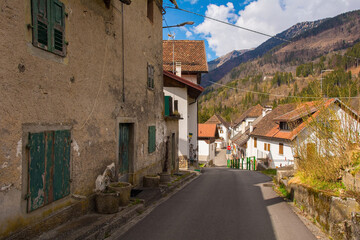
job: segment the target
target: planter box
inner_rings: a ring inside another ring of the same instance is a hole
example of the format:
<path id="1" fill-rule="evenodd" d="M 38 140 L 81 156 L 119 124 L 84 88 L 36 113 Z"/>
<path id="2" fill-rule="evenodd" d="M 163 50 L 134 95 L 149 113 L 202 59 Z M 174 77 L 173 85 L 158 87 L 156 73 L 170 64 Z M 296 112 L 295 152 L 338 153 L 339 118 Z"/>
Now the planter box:
<path id="1" fill-rule="evenodd" d="M 96 205 L 96 209 L 98 213 L 110 214 L 118 212 L 119 208 L 119 195 L 117 192 L 113 193 L 101 193 L 101 192 L 96 194 L 95 201 Z"/>
<path id="2" fill-rule="evenodd" d="M 159 176 L 155 176 L 147 175 L 143 177 L 143 187 L 152 188 L 158 188 L 159 186 L 160 178 Z"/>
<path id="3" fill-rule="evenodd" d="M 119 195 L 119 205 L 121 206 L 125 206 L 129 204 L 130 200 L 130 194 L 132 186 L 130 183 L 124 182 L 117 182 L 115 183 L 110 183 L 108 187 L 111 190 L 116 191 Z"/>

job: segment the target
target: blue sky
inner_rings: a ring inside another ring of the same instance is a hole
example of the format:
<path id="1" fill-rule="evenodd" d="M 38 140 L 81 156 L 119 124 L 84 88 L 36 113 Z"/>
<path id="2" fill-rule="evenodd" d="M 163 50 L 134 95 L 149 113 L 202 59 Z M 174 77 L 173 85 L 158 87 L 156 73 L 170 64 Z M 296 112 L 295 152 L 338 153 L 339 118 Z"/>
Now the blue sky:
<path id="1" fill-rule="evenodd" d="M 228 1 L 220 0 L 177 0 L 179 7 L 194 12 L 258 31 L 268 34 L 274 35 L 286 29 L 299 22 L 308 21 L 312 21 L 328 17 L 332 17 L 347 11 L 360 9 L 360 0 L 304 0 L 300 1 L 296 0 L 254 0 L 236 1 L 232 0 Z M 170 31 L 175 34 L 175 40 L 182 40 L 187 39 L 196 40 L 205 40 L 207 56 L 209 61 L 234 50 L 255 48 L 269 38 L 207 19 L 188 13 L 168 8 L 165 15 L 163 16 L 169 26 L 188 21 L 194 21 L 195 25 L 178 28 L 170 28 Z M 163 29 L 163 39 L 168 40 L 169 30 Z M 164 0 L 164 6 L 168 5 L 172 5 L 169 0 Z M 166 26 L 165 20 L 162 26 Z"/>

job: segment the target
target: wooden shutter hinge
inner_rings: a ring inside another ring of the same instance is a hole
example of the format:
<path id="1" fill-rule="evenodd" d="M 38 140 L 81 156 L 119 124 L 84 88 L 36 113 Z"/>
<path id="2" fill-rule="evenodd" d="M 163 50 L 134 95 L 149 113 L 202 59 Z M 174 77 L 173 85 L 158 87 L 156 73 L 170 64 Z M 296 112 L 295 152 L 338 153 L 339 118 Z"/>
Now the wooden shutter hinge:
<path id="1" fill-rule="evenodd" d="M 28 30 L 33 29 L 34 29 L 34 26 L 32 24 L 28 24 L 26 25 L 28 29 Z"/>
<path id="2" fill-rule="evenodd" d="M 65 40 L 64 43 L 65 45 L 69 45 L 69 42 Z"/>

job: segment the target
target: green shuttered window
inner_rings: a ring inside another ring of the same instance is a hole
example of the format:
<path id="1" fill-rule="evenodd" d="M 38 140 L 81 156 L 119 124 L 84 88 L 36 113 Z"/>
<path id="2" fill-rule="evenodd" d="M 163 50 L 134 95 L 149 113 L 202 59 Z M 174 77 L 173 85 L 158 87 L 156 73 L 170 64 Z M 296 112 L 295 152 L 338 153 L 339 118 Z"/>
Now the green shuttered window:
<path id="1" fill-rule="evenodd" d="M 63 3 L 58 0 L 32 0 L 32 14 L 33 36 L 33 45 L 35 46 L 62 56 L 66 56 L 65 37 L 65 8 Z"/>
<path id="2" fill-rule="evenodd" d="M 147 67 L 147 84 L 148 88 L 153 89 L 154 89 L 154 67 L 152 65 L 148 64 Z"/>
<path id="3" fill-rule="evenodd" d="M 149 126 L 148 129 L 148 152 L 151 153 L 155 151 L 156 149 L 156 127 L 154 126 Z"/>
<path id="4" fill-rule="evenodd" d="M 69 130 L 63 130 L 61 131 L 49 131 L 37 133 L 29 133 L 28 147 L 28 187 L 28 212 L 30 212 L 70 194 L 70 157 L 71 135 Z"/>

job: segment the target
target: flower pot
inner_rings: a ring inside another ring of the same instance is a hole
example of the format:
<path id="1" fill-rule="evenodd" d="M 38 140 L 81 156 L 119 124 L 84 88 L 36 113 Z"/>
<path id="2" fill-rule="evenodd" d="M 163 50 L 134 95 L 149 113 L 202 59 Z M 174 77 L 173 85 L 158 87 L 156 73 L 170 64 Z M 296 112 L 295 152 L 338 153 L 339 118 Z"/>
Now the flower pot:
<path id="1" fill-rule="evenodd" d="M 160 179 L 158 175 L 147 175 L 143 177 L 143 186 L 146 187 L 151 188 L 155 188 L 159 187 L 159 183 Z"/>
<path id="2" fill-rule="evenodd" d="M 171 174 L 169 173 L 160 173 L 160 183 L 167 183 L 171 182 Z"/>
<path id="3" fill-rule="evenodd" d="M 119 208 L 119 194 L 116 192 L 112 192 L 101 192 L 97 193 L 95 199 L 97 212 L 100 213 L 109 214 L 118 212 Z"/>
<path id="4" fill-rule="evenodd" d="M 131 184 L 126 182 L 116 182 L 114 183 L 110 183 L 108 187 L 111 190 L 116 191 L 119 195 L 119 205 L 121 206 L 125 206 L 129 204 L 130 200 Z"/>

